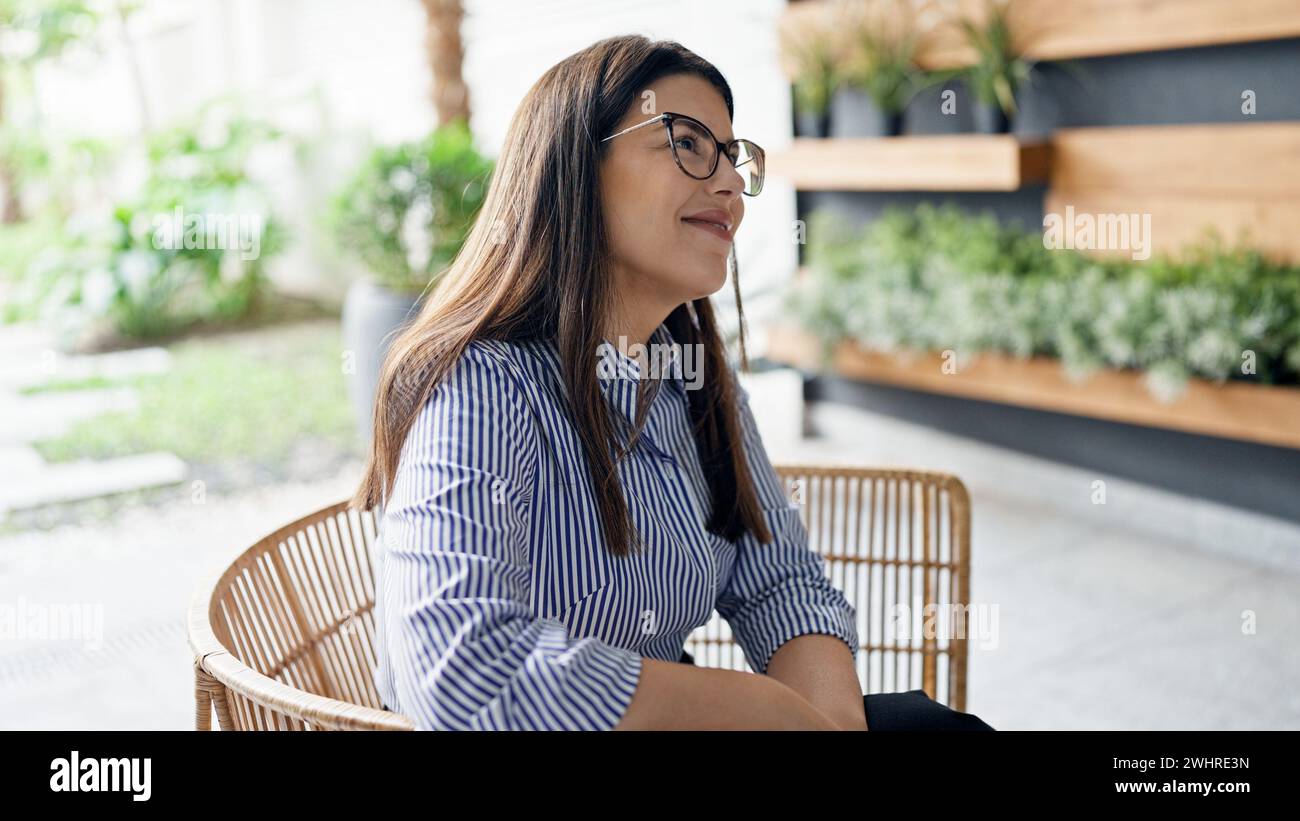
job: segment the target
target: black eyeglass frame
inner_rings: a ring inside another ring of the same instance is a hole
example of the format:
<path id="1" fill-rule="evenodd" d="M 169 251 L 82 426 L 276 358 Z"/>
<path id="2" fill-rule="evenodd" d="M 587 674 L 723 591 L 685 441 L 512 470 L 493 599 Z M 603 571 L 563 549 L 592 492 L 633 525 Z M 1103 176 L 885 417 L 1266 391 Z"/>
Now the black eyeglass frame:
<path id="1" fill-rule="evenodd" d="M 753 158 L 749 161 L 757 161 L 760 169 L 758 188 L 752 193 L 742 190 L 742 194 L 749 196 L 756 196 L 762 191 L 765 180 L 765 150 L 749 139 L 737 138 L 727 143 L 718 140 L 709 128 L 698 120 L 690 116 L 674 112 L 665 112 L 655 117 L 604 138 L 603 142 L 663 120 L 674 160 L 682 172 L 693 179 L 703 180 L 711 178 L 716 171 L 720 157 L 725 153 L 729 160 L 733 162 L 733 168 L 737 168 L 731 154 L 731 146 L 744 142 L 753 149 Z M 701 177 L 693 174 L 685 168 L 678 155 L 673 135 L 672 123 L 676 120 L 685 120 L 695 125 L 715 143 L 718 149 L 709 173 Z"/>

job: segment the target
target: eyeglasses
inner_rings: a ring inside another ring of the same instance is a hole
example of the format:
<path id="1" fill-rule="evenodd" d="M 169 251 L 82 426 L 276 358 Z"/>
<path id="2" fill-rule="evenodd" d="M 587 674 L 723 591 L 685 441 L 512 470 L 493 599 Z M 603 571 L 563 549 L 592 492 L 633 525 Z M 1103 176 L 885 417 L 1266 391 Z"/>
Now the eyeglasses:
<path id="1" fill-rule="evenodd" d="M 734 139 L 728 143 L 719 142 L 707 127 L 699 121 L 681 114 L 666 112 L 651 119 L 604 138 L 603 142 L 657 122 L 664 122 L 675 162 L 684 173 L 695 179 L 708 179 L 715 173 L 720 155 L 725 154 L 745 181 L 742 193 L 755 197 L 762 189 L 764 178 L 765 154 L 763 149 L 749 140 Z"/>

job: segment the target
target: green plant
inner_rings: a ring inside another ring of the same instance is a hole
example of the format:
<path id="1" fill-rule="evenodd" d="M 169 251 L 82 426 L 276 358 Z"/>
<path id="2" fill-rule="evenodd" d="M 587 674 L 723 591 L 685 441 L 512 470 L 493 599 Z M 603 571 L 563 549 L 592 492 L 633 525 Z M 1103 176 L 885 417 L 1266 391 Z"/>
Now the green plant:
<path id="1" fill-rule="evenodd" d="M 36 68 L 40 62 L 57 57 L 78 42 L 93 41 L 102 14 L 95 3 L 84 0 L 0 0 L 0 223 L 19 223 L 24 216 L 20 190 L 27 181 L 27 175 L 45 163 L 42 135 L 33 133 L 32 123 L 14 122 L 16 92 L 22 90 L 30 93 Z M 34 106 L 29 106 L 28 120 L 39 122 Z"/>
<path id="2" fill-rule="evenodd" d="M 796 321 L 819 337 L 827 348 L 845 338 L 882 351 L 956 351 L 960 360 L 982 351 L 1056 357 L 1074 378 L 1106 366 L 1144 371 L 1149 390 L 1162 399 L 1174 398 L 1192 375 L 1214 380 L 1245 379 L 1267 383 L 1296 383 L 1300 374 L 1300 268 L 1269 261 L 1256 251 L 1225 247 L 1214 235 L 1176 255 L 1158 255 L 1143 264 L 1129 260 L 1094 260 L 1074 251 L 1046 249 L 1041 234 L 998 222 L 991 214 L 969 215 L 952 206 L 921 205 L 912 210 L 892 208 L 862 230 L 825 211 L 814 212 L 809 218 L 808 279 L 787 296 Z M 1256 363 L 1253 371 L 1242 367 L 1247 360 Z"/>
<path id="3" fill-rule="evenodd" d="M 420 292 L 455 258 L 484 199 L 493 163 L 475 150 L 471 133 L 463 121 L 455 120 L 421 140 L 376 149 L 332 199 L 328 221 L 341 250 L 361 260 L 382 285 L 399 292 Z"/>
<path id="4" fill-rule="evenodd" d="M 779 57 L 782 70 L 793 86 L 796 112 L 819 115 L 827 111 L 831 97 L 837 82 L 837 57 L 835 39 L 834 19 L 824 12 L 827 7 L 819 7 L 800 15 L 787 15 L 783 17 L 778 29 Z"/>
<path id="5" fill-rule="evenodd" d="M 840 58 L 842 82 L 867 93 L 881 111 L 893 113 L 902 111 L 920 86 L 922 75 L 914 61 L 919 35 L 914 4 L 907 0 L 866 0 L 860 3 L 845 4 L 838 9 L 844 38 Z"/>
<path id="6" fill-rule="evenodd" d="M 246 172 L 250 155 L 258 146 L 281 137 L 275 129 L 245 116 L 221 101 L 205 106 L 194 120 L 151 136 L 146 146 L 147 175 L 137 191 L 101 209 L 74 214 L 51 253 L 29 261 L 20 294 L 43 315 L 71 334 L 105 322 L 121 337 L 148 338 L 172 333 L 199 322 L 230 322 L 253 311 L 266 287 L 265 262 L 283 247 L 283 229 L 271 214 L 267 198 Z"/>
<path id="7" fill-rule="evenodd" d="M 1017 112 L 1016 94 L 1021 85 L 1030 78 L 1032 64 L 1022 57 L 1015 41 L 1010 20 L 1012 0 L 986 0 L 984 20 L 979 21 L 966 17 L 958 18 L 957 23 L 967 42 L 976 53 L 977 60 L 963 73 L 974 96 L 982 103 L 997 106 L 1010 116 Z"/>

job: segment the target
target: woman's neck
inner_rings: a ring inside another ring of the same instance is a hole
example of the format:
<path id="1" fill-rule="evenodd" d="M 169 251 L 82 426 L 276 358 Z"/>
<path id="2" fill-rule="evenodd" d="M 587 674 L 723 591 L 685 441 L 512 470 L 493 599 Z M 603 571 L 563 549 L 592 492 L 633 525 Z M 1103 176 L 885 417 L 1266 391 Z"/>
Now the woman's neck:
<path id="1" fill-rule="evenodd" d="M 641 310 L 634 313 L 615 311 L 615 315 L 607 325 L 605 339 L 617 347 L 618 351 L 626 356 L 631 356 L 631 349 L 636 345 L 647 347 L 655 331 L 667 317 L 670 311 L 651 311 Z"/>

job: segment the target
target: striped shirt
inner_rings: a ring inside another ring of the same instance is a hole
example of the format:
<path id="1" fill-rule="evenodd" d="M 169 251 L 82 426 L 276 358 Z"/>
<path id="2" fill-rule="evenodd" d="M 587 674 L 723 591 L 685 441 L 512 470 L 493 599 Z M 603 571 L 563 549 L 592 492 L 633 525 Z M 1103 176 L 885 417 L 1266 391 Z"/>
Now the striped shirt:
<path id="1" fill-rule="evenodd" d="M 824 559 L 810 548 L 798 507 L 791 504 L 759 438 L 744 388 L 737 386 L 743 440 L 763 514 L 774 538 L 766 545 L 747 533 L 734 543 L 707 530 L 711 499 L 691 431 L 686 380 L 677 368 L 656 371 L 666 381 L 651 405 L 645 431 L 617 469 L 633 523 L 647 549 L 622 558 L 607 553 L 578 435 L 565 408 L 559 358 L 554 343 L 474 340 L 421 410 L 402 449 L 396 480 L 381 519 L 376 555 L 376 687 L 387 708 L 411 716 L 419 729 L 611 729 L 622 719 L 634 695 L 644 658 L 678 662 L 689 634 L 718 614 L 725 619 L 751 668 L 761 674 L 780 645 L 803 634 L 822 633 L 840 637 L 858 657 L 856 610 L 826 576 Z M 601 389 L 617 410 L 634 419 L 639 363 L 607 343 L 601 347 Z M 649 342 L 671 346 L 671 333 L 661 323 Z"/>

